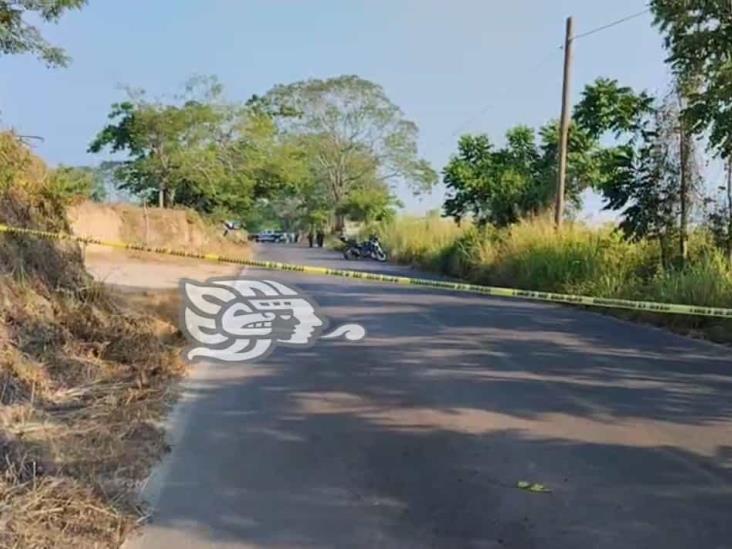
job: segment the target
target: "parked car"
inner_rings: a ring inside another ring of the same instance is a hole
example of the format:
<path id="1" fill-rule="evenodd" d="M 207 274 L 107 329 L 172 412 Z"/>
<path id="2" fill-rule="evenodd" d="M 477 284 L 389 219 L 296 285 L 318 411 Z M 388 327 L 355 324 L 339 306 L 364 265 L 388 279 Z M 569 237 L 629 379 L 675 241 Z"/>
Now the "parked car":
<path id="1" fill-rule="evenodd" d="M 286 236 L 284 233 L 277 231 L 268 230 L 260 232 L 256 236 L 256 242 L 265 242 L 280 243 L 286 241 Z"/>

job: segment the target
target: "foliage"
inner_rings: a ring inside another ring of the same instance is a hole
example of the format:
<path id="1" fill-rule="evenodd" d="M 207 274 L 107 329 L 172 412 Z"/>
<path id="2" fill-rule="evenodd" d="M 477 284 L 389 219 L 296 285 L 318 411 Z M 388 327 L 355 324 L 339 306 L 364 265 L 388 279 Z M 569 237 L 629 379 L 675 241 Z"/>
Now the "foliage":
<path id="1" fill-rule="evenodd" d="M 732 120 L 729 109 L 732 98 L 732 5 L 726 0 L 652 0 L 650 4 L 654 15 L 654 21 L 664 36 L 664 43 L 669 53 L 668 61 L 677 77 L 687 91 L 688 102 L 684 109 L 685 121 L 695 134 L 701 134 L 708 130 L 709 144 L 714 151 L 726 158 L 732 153 Z"/>
<path id="2" fill-rule="evenodd" d="M 305 173 L 301 148 L 291 140 L 281 139 L 271 117 L 252 108 L 224 102 L 221 98 L 222 89 L 215 79 L 195 81 L 186 90 L 186 95 L 176 103 L 150 102 L 141 94 L 131 94 L 129 100 L 112 106 L 109 124 L 102 129 L 90 145 L 90 152 L 99 152 L 107 147 L 112 152 L 127 152 L 128 159 L 119 163 L 115 171 L 121 187 L 143 196 L 149 202 L 157 192 L 162 205 L 182 204 L 204 212 L 225 212 L 242 218 L 258 199 L 270 198 L 295 184 Z"/>
<path id="3" fill-rule="evenodd" d="M 29 150 L 14 133 L 5 131 L 0 133 L 0 190 L 4 190 L 12 186 L 25 187 L 29 185 L 37 185 L 44 179 L 46 168 L 38 159 L 33 156 Z"/>
<path id="4" fill-rule="evenodd" d="M 488 223 L 501 227 L 509 225 L 526 216 L 537 215 L 548 207 L 553 198 L 556 184 L 556 170 L 558 150 L 558 128 L 554 122 L 540 128 L 538 144 L 534 131 L 526 126 L 517 126 L 506 133 L 506 145 L 499 149 L 495 148 L 486 135 L 462 136 L 458 144 L 458 154 L 452 157 L 443 172 L 443 180 L 450 193 L 444 205 L 445 214 L 459 220 L 469 216 L 481 225 Z M 580 202 L 580 193 L 597 179 L 596 172 L 600 149 L 596 141 L 582 128 L 572 127 L 570 132 L 569 181 L 567 192 L 571 203 L 578 207 Z"/>
<path id="5" fill-rule="evenodd" d="M 732 164 L 727 166 L 727 185 L 719 188 L 720 193 L 707 199 L 707 204 L 711 206 L 706 221 L 710 231 L 718 248 L 724 250 L 731 265 L 732 265 Z"/>
<path id="6" fill-rule="evenodd" d="M 629 239 L 656 238 L 660 243 L 665 263 L 669 262 L 671 254 L 670 241 L 674 236 L 680 238 L 681 250 L 685 250 L 687 220 L 699 179 L 694 161 L 693 144 L 683 129 L 679 106 L 680 94 L 678 87 L 660 101 L 643 92 L 637 94 L 630 88 L 620 86 L 617 81 L 601 78 L 586 87 L 574 113 L 577 123 L 598 139 L 612 133 L 616 144 L 605 148 L 602 155 L 598 185 L 606 201 L 606 209 L 621 211 L 620 228 Z"/>
<path id="7" fill-rule="evenodd" d="M 452 157 L 444 170 L 444 183 L 451 193 L 444 205 L 445 213 L 459 220 L 469 215 L 480 224 L 491 223 L 497 226 L 503 226 L 516 222 L 523 214 L 537 211 L 539 204 L 533 203 L 532 198 L 537 195 L 536 188 L 537 180 L 534 168 L 538 153 L 534 144 L 534 133 L 528 128 L 518 127 L 507 134 L 508 146 L 496 151 L 486 135 L 474 136 L 466 135 L 461 137 L 458 144 L 458 155 Z"/>
<path id="8" fill-rule="evenodd" d="M 394 219 L 385 221 L 374 228 L 373 232 L 385 239 L 391 256 L 400 261 L 425 265 L 429 261 L 428 256 L 434 252 L 439 252 L 455 240 L 469 228 L 471 224 L 465 223 L 460 226 L 450 220 L 435 216 L 423 218 L 410 216 L 400 216 Z"/>
<path id="9" fill-rule="evenodd" d="M 27 53 L 34 54 L 50 66 L 65 66 L 70 60 L 63 50 L 48 43 L 43 37 L 38 28 L 25 20 L 28 15 L 39 18 L 47 22 L 56 22 L 66 10 L 81 8 L 87 0 L 0 0 L 0 54 L 22 54 Z"/>
<path id="10" fill-rule="evenodd" d="M 351 191 L 373 184 L 382 185 L 394 180 L 404 181 L 417 192 L 430 189 L 437 179 L 436 174 L 425 160 L 420 159 L 417 154 L 417 126 L 405 118 L 400 109 L 390 101 L 381 86 L 355 76 L 341 76 L 323 80 L 314 79 L 276 86 L 262 98 L 253 98 L 250 103 L 260 109 L 275 115 L 281 128 L 288 134 L 300 137 L 300 142 L 305 148 L 313 177 L 323 183 L 334 207 L 343 209 Z"/>
<path id="11" fill-rule="evenodd" d="M 106 196 L 103 179 L 102 175 L 99 170 L 91 167 L 71 167 L 62 165 L 51 172 L 49 188 L 59 197 L 67 200 L 71 200 L 81 198 L 87 198 L 96 201 L 103 201 Z"/>
<path id="12" fill-rule="evenodd" d="M 652 112 L 654 99 L 645 92 L 637 94 L 629 87 L 619 85 L 616 79 L 599 78 L 584 88 L 581 101 L 574 107 L 573 120 L 593 137 L 598 138 L 610 130 L 617 137 L 629 133 L 633 135 L 640 130 L 643 123 L 643 115 Z"/>
<path id="13" fill-rule="evenodd" d="M 385 221 L 395 217 L 396 213 L 395 207 L 400 205 L 387 186 L 381 182 L 377 181 L 365 184 L 353 189 L 337 209 L 336 213 L 347 217 L 353 221 L 369 223 Z"/>

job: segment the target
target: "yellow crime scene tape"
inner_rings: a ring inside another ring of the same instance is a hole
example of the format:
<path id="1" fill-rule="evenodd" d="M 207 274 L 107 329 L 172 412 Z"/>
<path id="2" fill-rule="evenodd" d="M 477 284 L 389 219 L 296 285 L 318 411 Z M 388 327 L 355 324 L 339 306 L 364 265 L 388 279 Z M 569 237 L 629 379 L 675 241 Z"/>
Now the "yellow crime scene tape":
<path id="1" fill-rule="evenodd" d="M 0 233 L 26 235 L 55 240 L 65 240 L 126 250 L 196 259 L 280 271 L 293 272 L 314 275 L 332 276 L 388 283 L 479 294 L 496 297 L 516 298 L 548 302 L 642 311 L 657 313 L 726 318 L 732 319 L 732 309 L 645 301 L 637 301 L 515 289 L 409 277 L 385 275 L 368 272 L 255 260 L 156 247 L 78 236 L 66 233 L 53 232 L 16 227 L 0 224 Z"/>

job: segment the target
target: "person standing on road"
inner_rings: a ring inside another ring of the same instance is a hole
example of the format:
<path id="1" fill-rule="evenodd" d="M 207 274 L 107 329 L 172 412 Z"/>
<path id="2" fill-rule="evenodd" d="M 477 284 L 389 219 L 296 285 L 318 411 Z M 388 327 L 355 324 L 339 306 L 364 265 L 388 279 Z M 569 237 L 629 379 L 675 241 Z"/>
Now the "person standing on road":
<path id="1" fill-rule="evenodd" d="M 312 248 L 313 246 L 314 240 L 314 236 L 313 231 L 311 228 L 308 234 L 308 239 L 309 247 Z"/>
<path id="2" fill-rule="evenodd" d="M 319 229 L 317 233 L 317 243 L 318 247 L 322 248 L 324 243 L 324 233 L 322 229 Z"/>

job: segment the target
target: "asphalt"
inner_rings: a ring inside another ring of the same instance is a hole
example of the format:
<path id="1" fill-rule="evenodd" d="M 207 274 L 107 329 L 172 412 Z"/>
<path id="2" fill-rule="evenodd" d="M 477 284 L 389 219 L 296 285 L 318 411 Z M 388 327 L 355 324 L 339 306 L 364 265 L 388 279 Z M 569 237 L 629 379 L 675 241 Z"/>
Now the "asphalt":
<path id="1" fill-rule="evenodd" d="M 321 341 L 309 349 L 281 348 L 261 363 L 234 366 L 196 365 L 169 422 L 172 451 L 153 475 L 143 494 L 155 510 L 143 533 L 127 542 L 129 548 L 302 547 L 689 548 L 729 548 L 732 538 L 732 350 L 584 310 L 565 307 L 303 275 L 249 271 L 244 276 L 263 277 L 294 284 L 316 299 L 333 325 L 357 321 L 369 331 L 363 342 Z M 373 263 L 347 263 L 331 252 L 288 245 L 262 245 L 258 256 L 272 260 L 413 274 L 408 268 Z M 534 493 L 517 488 L 517 481 L 542 483 L 551 493 Z"/>

